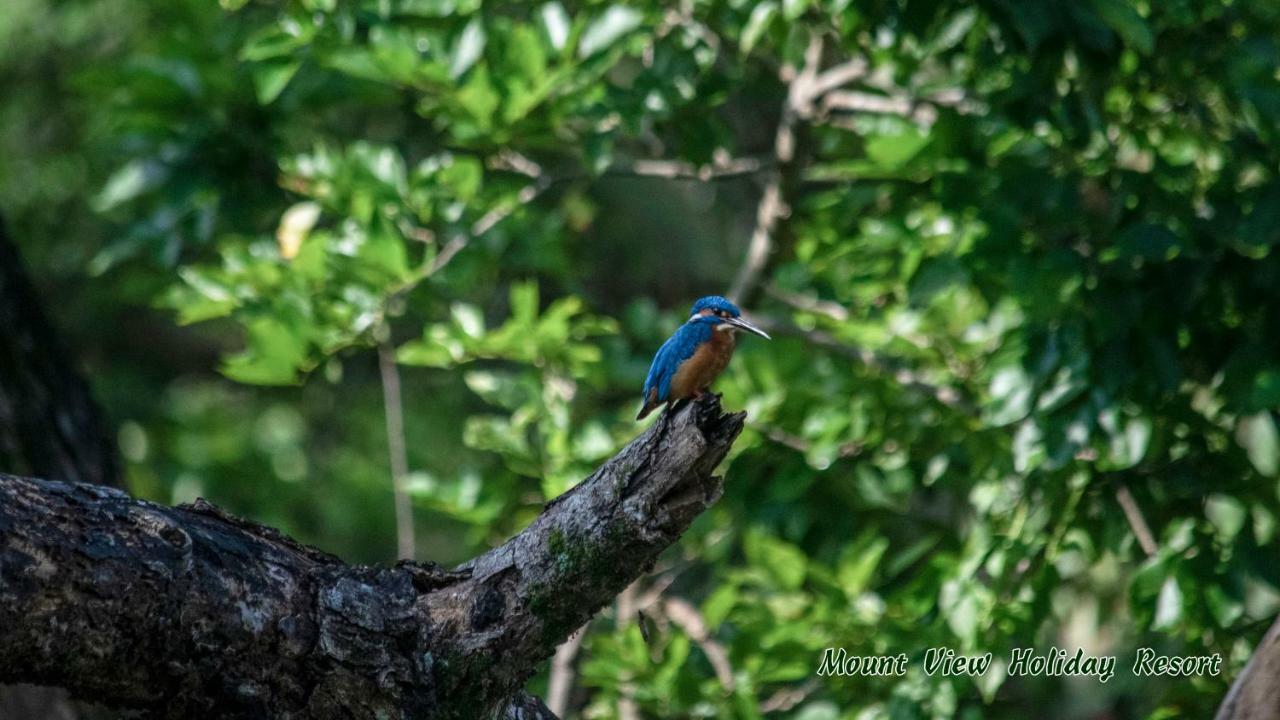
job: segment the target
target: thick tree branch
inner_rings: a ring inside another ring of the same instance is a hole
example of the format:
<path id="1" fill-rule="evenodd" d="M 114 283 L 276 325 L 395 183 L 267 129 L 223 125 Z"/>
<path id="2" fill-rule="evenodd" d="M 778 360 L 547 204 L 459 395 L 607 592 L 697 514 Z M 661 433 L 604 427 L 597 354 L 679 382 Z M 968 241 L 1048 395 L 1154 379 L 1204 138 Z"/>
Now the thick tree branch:
<path id="1" fill-rule="evenodd" d="M 588 478 L 548 506 L 528 528 L 507 543 L 450 572 L 430 564 L 403 562 L 391 568 L 351 566 L 262 526 L 227 515 L 206 503 L 170 508 L 132 499 L 118 490 L 0 475 L 0 679 L 62 686 L 107 704 L 143 708 L 167 717 L 219 716 L 447 718 L 552 717 L 545 707 L 520 691 L 526 680 L 560 643 L 645 570 L 722 492 L 721 480 L 712 473 L 742 429 L 744 414 L 724 415 L 717 398 L 710 395 L 667 414 Z"/>

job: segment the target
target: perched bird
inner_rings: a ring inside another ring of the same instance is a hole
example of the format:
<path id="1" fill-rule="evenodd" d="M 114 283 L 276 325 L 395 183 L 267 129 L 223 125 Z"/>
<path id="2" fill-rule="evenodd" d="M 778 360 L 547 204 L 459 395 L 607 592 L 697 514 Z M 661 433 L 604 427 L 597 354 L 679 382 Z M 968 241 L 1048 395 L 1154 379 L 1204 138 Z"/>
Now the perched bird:
<path id="1" fill-rule="evenodd" d="M 697 300 L 692 307 L 690 318 L 660 348 L 654 358 L 644 385 L 643 395 L 644 403 L 636 419 L 642 419 L 660 405 L 699 396 L 727 366 L 735 348 L 735 332 L 741 329 L 769 339 L 769 335 L 743 318 L 738 307 L 724 297 L 708 296 Z"/>

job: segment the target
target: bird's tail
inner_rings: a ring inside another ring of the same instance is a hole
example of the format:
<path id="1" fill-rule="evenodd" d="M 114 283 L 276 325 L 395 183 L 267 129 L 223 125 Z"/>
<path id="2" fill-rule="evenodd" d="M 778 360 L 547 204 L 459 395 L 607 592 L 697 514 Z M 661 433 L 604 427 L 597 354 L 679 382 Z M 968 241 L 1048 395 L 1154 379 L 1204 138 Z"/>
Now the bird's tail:
<path id="1" fill-rule="evenodd" d="M 636 417 L 637 421 L 641 420 L 650 414 L 660 403 L 652 402 L 646 402 L 640 410 Z"/>

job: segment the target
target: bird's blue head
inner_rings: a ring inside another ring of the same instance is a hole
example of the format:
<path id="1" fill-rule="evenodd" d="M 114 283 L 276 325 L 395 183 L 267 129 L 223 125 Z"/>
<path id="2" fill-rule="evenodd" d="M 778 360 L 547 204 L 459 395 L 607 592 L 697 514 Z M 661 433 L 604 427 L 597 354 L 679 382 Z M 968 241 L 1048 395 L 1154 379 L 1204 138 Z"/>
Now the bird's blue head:
<path id="1" fill-rule="evenodd" d="M 746 330 L 769 340 L 769 335 L 753 324 L 742 318 L 740 309 L 731 301 L 721 296 L 708 296 L 699 299 L 692 306 L 689 322 L 698 322 L 711 324 L 719 330 L 724 330 L 728 331 L 740 329 Z"/>
<path id="2" fill-rule="evenodd" d="M 697 300 L 693 305 L 691 311 L 691 316 L 710 315 L 737 317 L 741 317 L 741 311 L 734 303 L 721 296 L 707 296 Z"/>

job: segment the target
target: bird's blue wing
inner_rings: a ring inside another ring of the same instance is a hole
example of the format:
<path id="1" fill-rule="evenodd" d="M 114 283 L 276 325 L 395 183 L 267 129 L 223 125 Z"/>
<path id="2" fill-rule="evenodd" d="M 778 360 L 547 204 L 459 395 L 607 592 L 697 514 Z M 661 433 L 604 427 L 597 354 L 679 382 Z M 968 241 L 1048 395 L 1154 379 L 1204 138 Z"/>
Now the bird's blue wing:
<path id="1" fill-rule="evenodd" d="M 643 397 L 647 403 L 652 389 L 657 389 L 656 401 L 663 402 L 669 398 L 671 381 L 680 365 L 692 356 L 700 344 L 706 340 L 710 333 L 710 327 L 702 323 L 687 323 L 680 328 L 659 349 L 652 363 L 644 386 Z"/>

